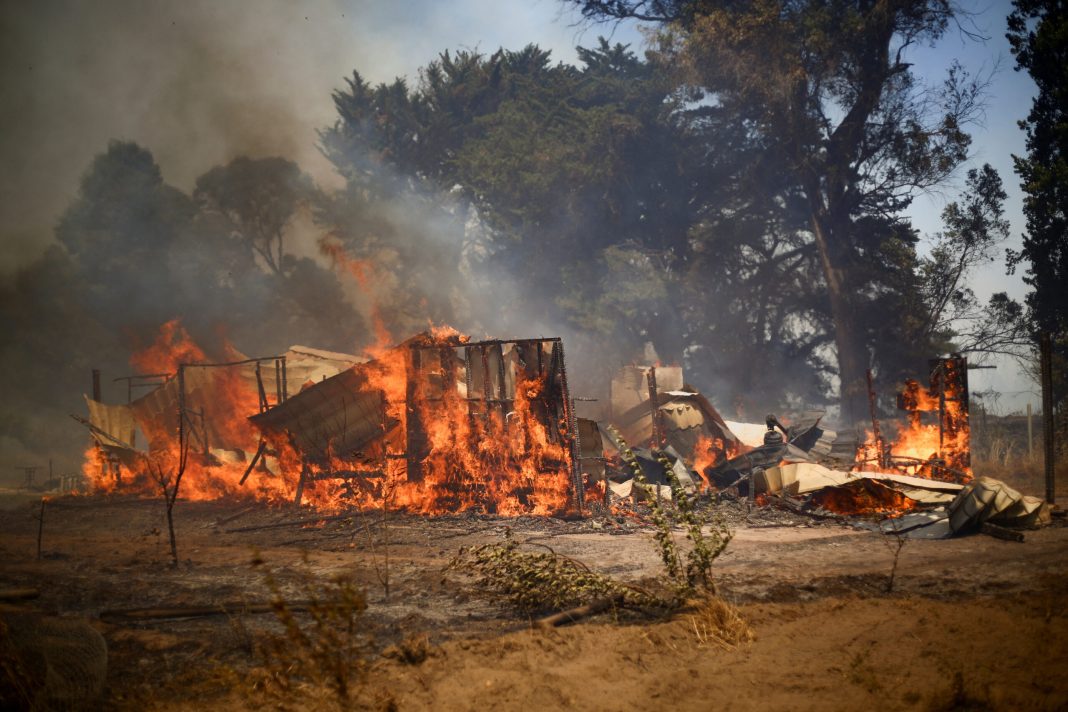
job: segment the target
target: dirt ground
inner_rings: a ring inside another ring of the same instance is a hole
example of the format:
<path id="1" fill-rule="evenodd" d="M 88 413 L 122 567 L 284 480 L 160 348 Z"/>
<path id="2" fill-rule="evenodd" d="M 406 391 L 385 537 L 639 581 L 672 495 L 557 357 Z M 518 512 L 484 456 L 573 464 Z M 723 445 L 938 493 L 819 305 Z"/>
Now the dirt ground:
<path id="1" fill-rule="evenodd" d="M 108 643 L 108 670 L 103 695 L 86 706 L 105 709 L 227 709 L 332 707 L 328 690 L 302 688 L 285 697 L 264 697 L 255 684 L 263 662 L 254 642 L 279 628 L 271 612 L 129 621 L 112 612 L 147 607 L 240 606 L 271 601 L 268 578 L 287 600 L 300 600 L 304 583 L 346 573 L 367 593 L 368 607 L 362 624 L 375 635 L 374 654 L 356 701 L 382 709 L 629 709 L 830 710 L 1068 709 L 1068 528 L 1060 524 L 1026 534 L 1023 544 L 977 535 L 941 541 L 910 540 L 901 548 L 893 591 L 886 590 L 897 541 L 844 523 L 732 506 L 727 511 L 736 537 L 715 564 L 720 594 L 738 605 L 756 639 L 728 650 L 697 635 L 693 613 L 680 612 L 669 620 L 614 620 L 610 613 L 546 633 L 463 575 L 445 569 L 461 548 L 501 540 L 509 527 L 518 541 L 541 544 L 625 581 L 657 576 L 661 568 L 650 529 L 628 519 L 596 518 L 576 521 L 461 515 L 435 518 L 370 512 L 347 519 L 285 524 L 311 513 L 247 503 L 178 502 L 176 509 L 180 565 L 172 569 L 161 502 L 125 499 L 65 498 L 46 504 L 38 559 L 39 504 L 16 503 L 0 512 L 0 588 L 35 587 L 41 596 L 22 607 L 91 621 Z M 396 653 L 425 635 L 425 660 L 411 661 Z"/>

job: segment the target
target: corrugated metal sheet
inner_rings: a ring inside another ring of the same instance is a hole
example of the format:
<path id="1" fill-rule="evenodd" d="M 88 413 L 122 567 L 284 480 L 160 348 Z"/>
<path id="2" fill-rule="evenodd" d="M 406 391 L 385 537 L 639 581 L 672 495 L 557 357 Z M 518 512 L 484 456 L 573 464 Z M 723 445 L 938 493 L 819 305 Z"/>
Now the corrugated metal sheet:
<path id="1" fill-rule="evenodd" d="M 129 405 L 109 405 L 98 402 L 84 395 L 87 406 L 90 421 L 97 431 L 89 431 L 94 439 L 101 445 L 126 448 L 134 444 L 136 424 L 133 411 Z"/>
<path id="2" fill-rule="evenodd" d="M 310 458 L 325 458 L 330 451 L 341 457 L 349 456 L 388 432 L 397 423 L 388 422 L 382 392 L 368 388 L 365 377 L 357 367 L 342 372 L 302 391 L 284 403 L 264 413 L 249 418 L 261 430 L 274 433 L 288 433 L 296 447 Z"/>

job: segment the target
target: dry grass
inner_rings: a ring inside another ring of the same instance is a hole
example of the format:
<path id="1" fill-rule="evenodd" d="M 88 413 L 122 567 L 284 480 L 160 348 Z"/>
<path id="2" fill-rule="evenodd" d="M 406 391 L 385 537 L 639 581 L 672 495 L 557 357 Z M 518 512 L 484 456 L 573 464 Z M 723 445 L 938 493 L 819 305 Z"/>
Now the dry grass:
<path id="1" fill-rule="evenodd" d="M 367 606 L 365 594 L 348 576 L 339 575 L 324 579 L 313 574 L 305 554 L 304 565 L 298 582 L 299 596 L 303 602 L 299 609 L 291 604 L 269 569 L 264 572 L 264 579 L 272 595 L 272 608 L 283 633 L 263 636 L 257 647 L 263 662 L 263 675 L 257 687 L 283 704 L 297 700 L 311 708 L 345 708 L 362 705 L 368 662 L 373 655 L 374 640 L 364 616 Z M 329 699 L 318 699 L 325 691 L 329 691 Z M 257 555 L 254 565 L 263 564 Z"/>
<path id="2" fill-rule="evenodd" d="M 975 453 L 972 462 L 974 474 L 1000 480 L 1025 494 L 1043 496 L 1045 492 L 1045 476 L 1043 459 L 1039 453 L 1029 458 L 1026 451 L 1020 452 L 1009 444 L 1003 447 L 996 443 L 991 443 L 989 447 Z M 1062 498 L 1068 495 L 1068 457 L 1058 459 L 1055 471 L 1055 488 Z"/>
<path id="3" fill-rule="evenodd" d="M 732 650 L 755 639 L 755 635 L 748 623 L 733 604 L 718 596 L 709 596 L 690 602 L 693 610 L 690 620 L 695 638 L 699 646 L 714 646 L 726 650 Z"/>

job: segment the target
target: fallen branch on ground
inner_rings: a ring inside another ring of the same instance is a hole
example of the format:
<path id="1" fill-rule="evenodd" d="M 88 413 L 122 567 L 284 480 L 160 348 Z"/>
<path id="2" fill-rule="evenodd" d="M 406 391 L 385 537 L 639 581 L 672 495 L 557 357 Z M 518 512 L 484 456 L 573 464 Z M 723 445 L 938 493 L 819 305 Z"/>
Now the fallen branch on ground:
<path id="1" fill-rule="evenodd" d="M 261 614 L 275 612 L 274 604 L 267 604 L 224 603 L 211 606 L 193 606 L 159 607 L 107 610 L 100 612 L 101 621 L 117 623 L 183 618 L 199 618 L 217 616 L 230 616 L 244 614 Z M 304 601 L 300 602 L 286 603 L 290 611 L 305 611 L 310 603 Z"/>
<path id="2" fill-rule="evenodd" d="M 312 517 L 258 525 L 226 529 L 223 533 L 236 533 L 256 531 L 275 528 L 280 528 L 325 522 L 337 521 L 354 518 L 360 512 L 349 512 L 349 513 L 337 515 Z"/>
<path id="3" fill-rule="evenodd" d="M 613 597 L 600 599 L 587 604 L 573 608 L 539 619 L 536 624 L 539 628 L 549 629 L 577 621 L 622 605 L 625 599 L 621 594 Z"/>

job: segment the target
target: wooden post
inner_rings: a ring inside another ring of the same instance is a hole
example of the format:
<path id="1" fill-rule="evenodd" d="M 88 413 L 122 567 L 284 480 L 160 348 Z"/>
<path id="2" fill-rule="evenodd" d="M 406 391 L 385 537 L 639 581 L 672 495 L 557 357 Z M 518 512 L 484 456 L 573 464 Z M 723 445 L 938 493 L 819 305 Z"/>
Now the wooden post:
<path id="1" fill-rule="evenodd" d="M 1032 405 L 1029 401 L 1026 406 L 1027 422 L 1028 457 L 1029 461 L 1033 461 L 1033 416 Z"/>
<path id="2" fill-rule="evenodd" d="M 494 354 L 497 358 L 498 392 L 498 397 L 501 403 L 502 420 L 508 411 L 506 402 L 507 396 L 506 378 L 504 358 L 504 349 L 503 344 L 496 344 L 494 347 Z"/>
<path id="3" fill-rule="evenodd" d="M 185 437 L 185 421 L 186 417 L 185 406 L 185 388 L 184 365 L 179 365 L 177 370 L 178 388 L 178 424 L 179 448 L 181 448 Z"/>
<path id="4" fill-rule="evenodd" d="M 37 560 L 41 559 L 42 553 L 43 522 L 45 510 L 46 498 L 42 497 L 40 502 L 39 521 L 37 540 Z"/>
<path id="5" fill-rule="evenodd" d="M 466 395 L 468 416 L 472 415 L 474 411 L 472 391 L 472 375 L 471 362 L 473 351 L 471 347 L 464 347 L 464 370 Z"/>
<path id="6" fill-rule="evenodd" d="M 405 450 L 407 478 L 409 482 L 421 481 L 423 477 L 422 463 L 429 453 L 429 442 L 423 423 L 423 411 L 425 392 L 423 381 L 424 374 L 420 349 L 412 347 L 405 356 L 406 372 L 405 408 L 406 412 L 405 423 Z"/>
<path id="7" fill-rule="evenodd" d="M 877 463 L 880 468 L 885 468 L 888 464 L 883 441 L 877 410 L 877 397 L 874 386 L 873 371 L 869 368 L 866 373 L 870 416 L 873 428 L 873 434 L 878 452 L 878 459 Z"/>
<path id="8" fill-rule="evenodd" d="M 282 402 L 288 401 L 287 365 L 286 356 L 281 358 L 281 390 Z"/>
<path id="9" fill-rule="evenodd" d="M 101 381 L 101 373 L 99 369 L 92 369 L 92 388 L 93 400 L 100 402 L 102 401 Z"/>
<path id="10" fill-rule="evenodd" d="M 265 412 L 268 408 L 265 390 L 262 378 L 261 365 L 257 360 L 255 367 L 255 373 L 257 384 L 259 403 L 259 409 L 260 413 Z"/>
<path id="11" fill-rule="evenodd" d="M 307 464 L 302 460 L 301 471 L 296 490 L 294 502 L 297 507 L 300 507 L 302 500 L 303 491 L 305 486 L 305 482 L 308 471 Z"/>
<path id="12" fill-rule="evenodd" d="M 650 449 L 657 449 L 661 446 L 662 438 L 660 412 L 658 400 L 658 391 L 655 366 L 651 366 L 647 372 L 647 382 L 650 407 L 651 427 Z M 659 488 L 658 491 L 658 502 L 659 500 Z"/>
<path id="13" fill-rule="evenodd" d="M 1052 378 L 1052 342 L 1051 335 L 1047 332 L 1043 332 L 1040 336 L 1040 357 L 1042 400 L 1045 481 L 1046 487 L 1046 501 L 1051 504 L 1055 503 L 1055 472 L 1054 433 Z"/>

